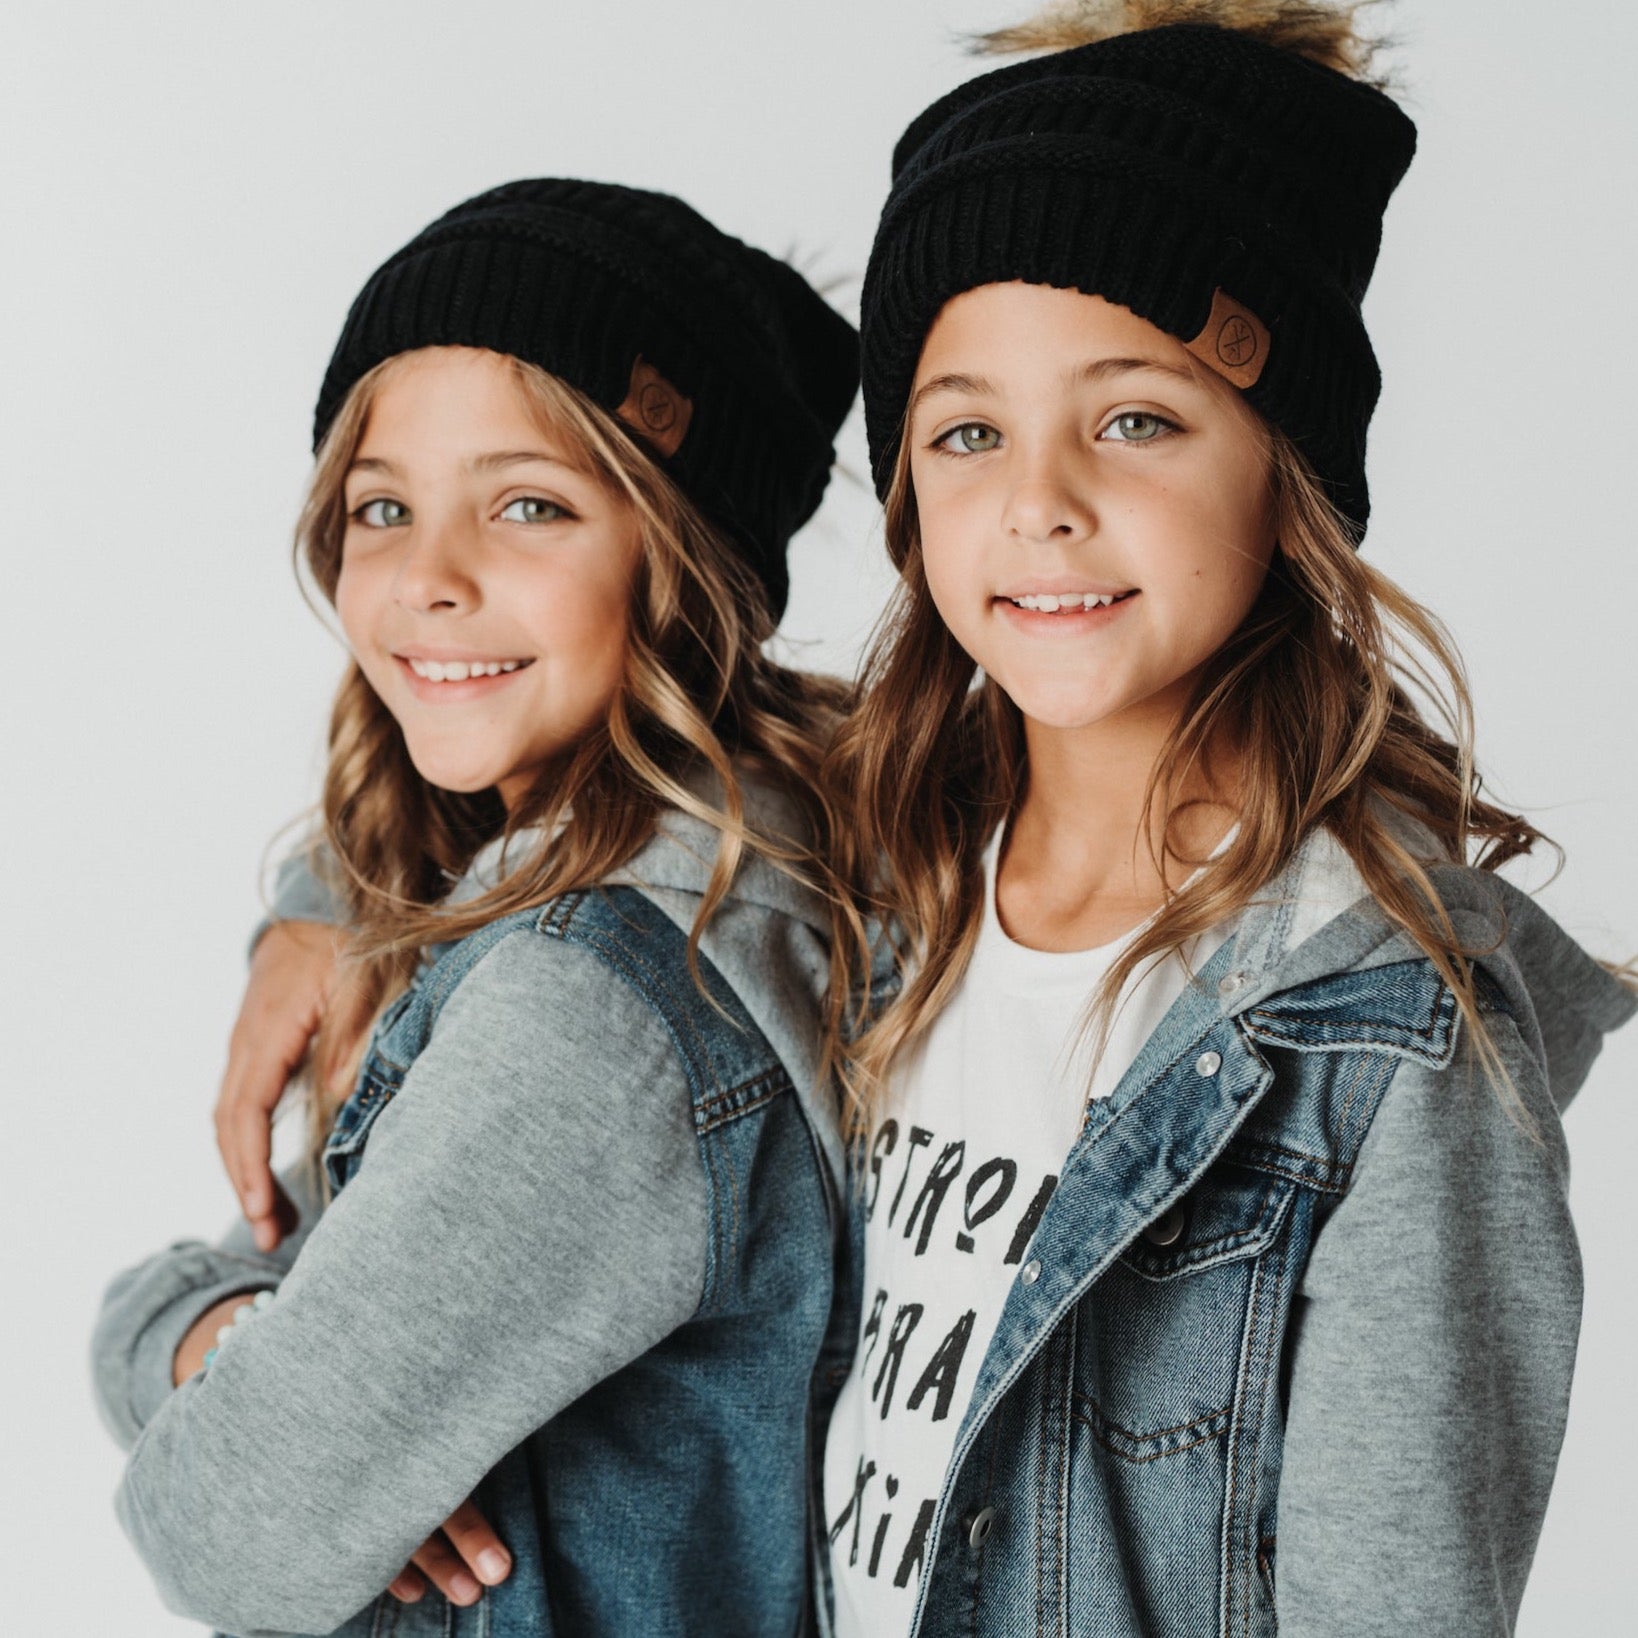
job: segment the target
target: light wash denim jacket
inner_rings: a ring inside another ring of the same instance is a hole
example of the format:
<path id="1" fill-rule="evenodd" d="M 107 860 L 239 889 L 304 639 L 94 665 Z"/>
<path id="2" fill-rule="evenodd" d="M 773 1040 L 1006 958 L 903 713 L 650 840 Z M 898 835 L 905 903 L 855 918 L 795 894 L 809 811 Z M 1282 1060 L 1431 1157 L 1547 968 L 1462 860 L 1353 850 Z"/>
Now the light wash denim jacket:
<path id="1" fill-rule="evenodd" d="M 1518 1100 L 1514 1107 L 1486 1080 L 1434 968 L 1378 911 L 1339 845 L 1316 832 L 1157 1028 L 1111 1097 L 1092 1106 L 1020 1268 L 974 1387 L 928 1536 L 913 1631 L 921 1638 L 1408 1638 L 1483 1638 L 1511 1633 L 1560 1450 L 1579 1324 L 1582 1273 L 1567 1206 L 1567 1158 L 1560 1118 L 1609 1030 L 1631 1016 L 1635 1001 L 1523 894 L 1476 870 L 1439 869 L 1438 887 L 1468 947 L 1493 950 L 1481 963 L 1485 1018 Z"/>
<path id="2" fill-rule="evenodd" d="M 117 1503 L 121 1519 L 171 1608 L 230 1632 L 522 1638 L 568 1633 L 795 1633 L 809 1595 L 809 1419 L 815 1375 L 838 1376 L 856 1325 L 851 1310 L 833 1315 L 843 1159 L 828 1106 L 815 1092 L 827 919 L 814 898 L 762 862 L 749 862 L 702 943 L 709 1002 L 686 971 L 683 948 L 717 840 L 707 827 L 675 814 L 622 878 L 640 884 L 576 895 L 494 924 L 445 950 L 383 1019 L 325 1157 L 337 1195 L 323 1215 L 305 1192 L 300 1235 L 273 1257 L 258 1256 L 238 1228 L 219 1247 L 179 1244 L 114 1281 L 94 1341 L 95 1376 L 106 1421 L 133 1450 Z M 514 1553 L 514 1573 L 473 1608 L 455 1609 L 434 1593 L 411 1607 L 377 1595 L 452 1508 L 473 1492 Z M 171 1391 L 171 1357 L 193 1319 L 227 1292 L 274 1285 L 279 1301 L 232 1335 L 209 1372 Z M 296 872 L 275 910 L 321 910 Z"/>

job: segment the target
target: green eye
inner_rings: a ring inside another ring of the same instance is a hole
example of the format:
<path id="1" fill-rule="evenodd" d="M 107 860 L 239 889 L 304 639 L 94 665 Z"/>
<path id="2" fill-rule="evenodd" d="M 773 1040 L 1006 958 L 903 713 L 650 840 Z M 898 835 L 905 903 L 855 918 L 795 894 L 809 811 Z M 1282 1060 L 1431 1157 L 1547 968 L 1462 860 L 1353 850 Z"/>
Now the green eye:
<path id="1" fill-rule="evenodd" d="M 1115 441 L 1142 442 L 1154 441 L 1165 433 L 1177 429 L 1160 416 L 1146 412 L 1127 412 L 1117 417 L 1103 435 Z"/>
<path id="2" fill-rule="evenodd" d="M 567 510 L 559 504 L 538 496 L 527 496 L 509 503 L 500 515 L 503 520 L 529 524 L 552 522 L 569 516 Z"/>
<path id="3" fill-rule="evenodd" d="M 996 429 L 984 423 L 966 423 L 953 429 L 938 440 L 939 447 L 955 454 L 985 454 L 999 446 L 1000 435 Z"/>
<path id="4" fill-rule="evenodd" d="M 375 528 L 387 528 L 401 526 L 408 523 L 410 516 L 409 509 L 401 502 L 390 499 L 375 499 L 362 504 L 350 514 L 352 520 L 366 527 Z"/>

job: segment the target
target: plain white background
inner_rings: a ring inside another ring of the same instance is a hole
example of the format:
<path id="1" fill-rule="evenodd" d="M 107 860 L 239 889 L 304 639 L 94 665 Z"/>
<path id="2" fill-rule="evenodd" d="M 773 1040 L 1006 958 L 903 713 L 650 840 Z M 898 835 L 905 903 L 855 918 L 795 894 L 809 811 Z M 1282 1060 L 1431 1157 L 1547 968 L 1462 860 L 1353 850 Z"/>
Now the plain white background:
<path id="1" fill-rule="evenodd" d="M 310 406 L 345 307 L 369 269 L 435 214 L 481 187 L 519 175 L 582 174 L 675 190 L 743 238 L 798 257 L 852 311 L 895 134 L 928 99 L 972 72 L 954 34 L 1021 15 L 1007 0 L 834 0 L 829 4 L 388 4 L 362 0 L 26 5 L 11 0 L 0 40 L 0 532 L 5 564 L 3 1171 L 6 1349 L 1 1458 L 7 1633 L 134 1637 L 195 1631 L 160 1609 L 108 1506 L 121 1461 L 96 1420 L 83 1361 L 100 1288 L 112 1271 L 177 1235 L 215 1232 L 231 1212 L 208 1121 L 269 841 L 313 797 L 338 650 L 295 593 L 287 544 L 305 475 Z M 1373 559 L 1448 618 L 1471 663 L 1483 764 L 1494 789 L 1531 812 L 1569 851 L 1547 902 L 1602 954 L 1638 949 L 1632 701 L 1635 262 L 1638 146 L 1630 84 L 1638 11 L 1588 0 L 1544 8 L 1476 0 L 1402 0 L 1391 19 L 1423 151 L 1393 208 L 1369 315 L 1388 382 L 1373 439 Z M 1538 1637 L 1629 1630 L 1637 1592 L 1638 1432 L 1628 1406 L 1638 1287 L 1631 1277 L 1638 1026 L 1613 1042 L 1569 1120 L 1589 1299 L 1568 1442 L 1520 1630 Z M 888 586 L 870 492 L 845 476 L 796 546 L 788 641 L 811 664 L 848 669 Z M 844 467 L 865 471 L 857 420 L 841 445 Z"/>

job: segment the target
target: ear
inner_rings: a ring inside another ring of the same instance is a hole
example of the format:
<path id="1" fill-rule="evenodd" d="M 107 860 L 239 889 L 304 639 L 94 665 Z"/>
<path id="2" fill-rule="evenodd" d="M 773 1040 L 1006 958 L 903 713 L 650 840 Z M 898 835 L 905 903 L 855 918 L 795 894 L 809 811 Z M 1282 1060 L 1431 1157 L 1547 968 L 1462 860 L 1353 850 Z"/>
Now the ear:
<path id="1" fill-rule="evenodd" d="M 634 362 L 627 396 L 614 413 L 663 455 L 673 456 L 681 446 L 690 424 L 693 410 L 692 402 L 640 356 Z"/>

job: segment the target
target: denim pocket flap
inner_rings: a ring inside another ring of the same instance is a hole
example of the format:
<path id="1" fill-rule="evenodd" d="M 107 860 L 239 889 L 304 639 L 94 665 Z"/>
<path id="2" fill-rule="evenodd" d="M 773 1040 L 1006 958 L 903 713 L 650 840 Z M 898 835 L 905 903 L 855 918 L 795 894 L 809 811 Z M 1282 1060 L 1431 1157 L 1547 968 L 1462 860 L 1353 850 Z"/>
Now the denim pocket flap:
<path id="1" fill-rule="evenodd" d="M 1229 1261 L 1253 1257 L 1261 1253 L 1277 1235 L 1296 1187 L 1292 1182 L 1228 1165 L 1212 1171 L 1170 1208 L 1150 1221 L 1121 1255 L 1121 1262 L 1145 1279 L 1160 1280 L 1188 1274 Z"/>

